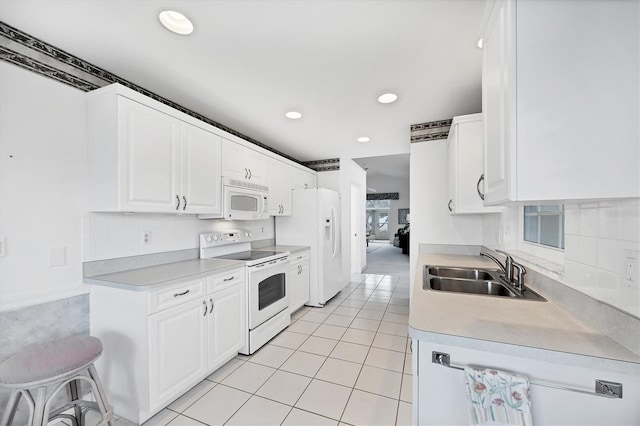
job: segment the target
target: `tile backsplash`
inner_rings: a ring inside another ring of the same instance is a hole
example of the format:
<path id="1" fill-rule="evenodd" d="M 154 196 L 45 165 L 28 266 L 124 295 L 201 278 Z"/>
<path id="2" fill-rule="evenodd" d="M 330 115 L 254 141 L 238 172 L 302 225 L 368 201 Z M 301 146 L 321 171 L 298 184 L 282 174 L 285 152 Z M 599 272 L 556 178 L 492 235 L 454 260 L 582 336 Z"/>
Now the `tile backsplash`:
<path id="1" fill-rule="evenodd" d="M 549 268 L 557 280 L 593 298 L 607 303 L 640 318 L 640 198 L 565 204 L 565 239 L 564 264 Z M 505 212 L 498 215 L 485 215 L 483 219 L 483 245 L 492 248 L 501 248 L 517 254 L 515 249 L 518 245 L 519 234 L 520 206 L 505 207 Z M 631 269 L 632 281 L 627 280 L 627 259 L 632 259 L 633 265 Z M 548 262 L 540 261 L 535 263 L 544 267 Z"/>
<path id="2" fill-rule="evenodd" d="M 597 299 L 613 305 L 640 318 L 640 199 L 618 201 L 604 201 L 596 203 L 565 205 L 565 260 L 564 275 L 565 281 L 575 288 Z M 629 273 L 632 280 L 627 280 Z M 628 262 L 633 263 L 629 268 Z"/>
<path id="3" fill-rule="evenodd" d="M 252 232 L 256 240 L 274 239 L 274 222 L 272 218 L 254 221 L 200 220 L 193 215 L 150 214 L 92 213 L 84 214 L 83 221 L 83 258 L 84 262 L 196 248 L 199 248 L 199 234 L 204 232 L 219 231 L 235 229 L 246 229 Z M 148 243 L 143 241 L 143 233 L 149 233 Z"/>

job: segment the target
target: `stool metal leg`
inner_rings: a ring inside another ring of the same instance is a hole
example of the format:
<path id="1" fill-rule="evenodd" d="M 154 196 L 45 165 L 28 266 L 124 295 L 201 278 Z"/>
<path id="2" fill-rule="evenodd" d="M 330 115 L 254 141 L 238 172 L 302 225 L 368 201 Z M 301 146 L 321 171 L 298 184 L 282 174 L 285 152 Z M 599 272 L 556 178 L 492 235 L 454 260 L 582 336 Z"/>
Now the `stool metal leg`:
<path id="1" fill-rule="evenodd" d="M 22 395 L 21 391 L 17 389 L 13 389 L 10 395 L 8 403 L 6 407 L 6 411 L 4 413 L 0 422 L 0 426 L 8 426 L 12 424 L 20 399 L 21 395 Z"/>
<path id="2" fill-rule="evenodd" d="M 106 424 L 112 426 L 113 424 L 112 417 L 113 419 L 113 412 L 112 408 L 107 401 L 106 394 L 100 380 L 97 372 L 95 368 L 94 364 L 90 364 L 88 368 L 89 376 L 94 382 L 97 389 L 97 393 L 95 396 L 96 401 L 103 411 L 103 420 L 106 420 Z"/>
<path id="3" fill-rule="evenodd" d="M 30 426 L 46 426 L 48 422 L 48 414 L 46 408 L 46 400 L 47 402 L 46 393 L 46 387 L 43 386 L 35 389 L 35 404 L 33 418 Z M 33 392 L 31 389 L 29 393 Z"/>
<path id="4" fill-rule="evenodd" d="M 80 399 L 80 382 L 76 380 L 69 382 L 67 389 L 70 401 L 76 401 Z M 74 408 L 74 415 L 75 419 L 73 422 L 75 426 L 81 425 L 82 413 L 82 408 L 76 405 Z"/>

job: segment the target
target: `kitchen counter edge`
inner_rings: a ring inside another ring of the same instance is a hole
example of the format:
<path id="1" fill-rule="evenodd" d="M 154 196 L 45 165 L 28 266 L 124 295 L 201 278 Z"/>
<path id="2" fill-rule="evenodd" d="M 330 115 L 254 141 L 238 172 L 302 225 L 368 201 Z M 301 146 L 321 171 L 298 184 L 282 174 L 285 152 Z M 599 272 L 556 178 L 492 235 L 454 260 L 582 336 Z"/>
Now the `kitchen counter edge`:
<path id="1" fill-rule="evenodd" d="M 244 262 L 233 260 L 211 259 L 198 259 L 189 260 L 107 274 L 83 277 L 84 284 L 98 285 L 134 291 L 150 291 L 180 283 L 186 279 L 193 279 L 223 272 L 244 266 Z"/>

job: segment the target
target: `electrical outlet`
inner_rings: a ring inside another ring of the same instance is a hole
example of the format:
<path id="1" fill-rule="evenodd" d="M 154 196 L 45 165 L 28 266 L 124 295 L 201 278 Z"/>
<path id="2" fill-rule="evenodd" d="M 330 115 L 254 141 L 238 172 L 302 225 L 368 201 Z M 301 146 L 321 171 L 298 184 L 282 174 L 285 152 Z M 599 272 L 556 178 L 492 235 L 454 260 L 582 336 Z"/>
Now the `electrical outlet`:
<path id="1" fill-rule="evenodd" d="M 627 257 L 625 263 L 625 280 L 631 282 L 633 282 L 637 280 L 637 278 L 634 273 L 635 271 L 637 259 L 631 257 Z"/>
<path id="2" fill-rule="evenodd" d="M 151 231 L 143 231 L 142 234 L 141 244 L 143 245 L 147 245 L 151 243 Z"/>

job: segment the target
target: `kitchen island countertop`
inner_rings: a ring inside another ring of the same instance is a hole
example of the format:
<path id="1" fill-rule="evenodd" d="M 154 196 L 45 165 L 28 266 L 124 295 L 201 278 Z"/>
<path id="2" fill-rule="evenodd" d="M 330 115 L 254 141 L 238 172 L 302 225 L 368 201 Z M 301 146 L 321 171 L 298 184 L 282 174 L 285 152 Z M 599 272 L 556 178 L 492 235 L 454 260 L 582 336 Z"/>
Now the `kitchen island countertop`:
<path id="1" fill-rule="evenodd" d="M 429 290 L 423 290 L 423 266 L 476 267 L 497 270 L 495 262 L 481 256 L 432 254 L 419 254 L 416 266 L 416 276 L 412 288 L 409 324 L 410 335 L 416 339 L 445 342 L 500 351 L 508 350 L 536 358 L 545 357 L 552 361 L 553 356 L 548 351 L 559 353 L 591 357 L 636 364 L 634 368 L 640 367 L 640 357 L 617 343 L 602 333 L 593 329 L 550 300 L 545 302 L 522 300 Z"/>

